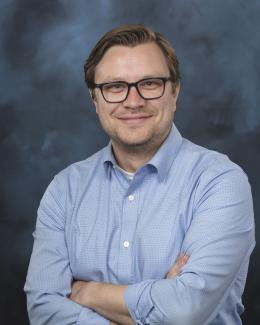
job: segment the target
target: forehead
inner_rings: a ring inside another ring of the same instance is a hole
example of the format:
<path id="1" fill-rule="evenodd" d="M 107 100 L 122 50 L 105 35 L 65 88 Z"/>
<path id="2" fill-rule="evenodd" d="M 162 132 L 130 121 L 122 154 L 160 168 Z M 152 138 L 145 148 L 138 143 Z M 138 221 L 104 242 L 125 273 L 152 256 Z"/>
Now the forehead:
<path id="1" fill-rule="evenodd" d="M 101 82 L 116 79 L 131 81 L 134 81 L 140 78 L 152 76 L 169 76 L 169 71 L 166 60 L 162 51 L 156 43 L 147 43 L 145 44 L 141 44 L 133 47 L 123 46 L 113 46 L 107 50 L 103 57 L 96 67 L 95 80 L 97 82 Z"/>

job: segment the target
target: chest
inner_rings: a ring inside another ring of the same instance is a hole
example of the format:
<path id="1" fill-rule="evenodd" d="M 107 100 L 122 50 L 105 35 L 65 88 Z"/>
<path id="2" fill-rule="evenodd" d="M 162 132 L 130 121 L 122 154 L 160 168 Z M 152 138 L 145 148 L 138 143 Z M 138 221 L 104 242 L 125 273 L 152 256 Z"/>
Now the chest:
<path id="1" fill-rule="evenodd" d="M 136 186 L 122 186 L 118 180 L 113 182 L 98 181 L 93 188 L 82 192 L 78 197 L 70 221 L 66 228 L 66 237 L 72 270 L 74 278 L 85 280 L 107 281 L 114 283 L 133 283 L 147 279 L 163 278 L 181 252 L 181 246 L 192 216 L 192 208 L 189 197 L 182 194 L 169 185 L 161 187 L 148 180 Z"/>

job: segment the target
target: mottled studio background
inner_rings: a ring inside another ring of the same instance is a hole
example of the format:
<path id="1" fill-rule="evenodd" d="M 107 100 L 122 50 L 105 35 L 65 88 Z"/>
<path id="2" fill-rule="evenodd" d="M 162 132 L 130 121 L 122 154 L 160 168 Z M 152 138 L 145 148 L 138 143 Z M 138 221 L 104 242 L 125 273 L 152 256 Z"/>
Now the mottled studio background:
<path id="1" fill-rule="evenodd" d="M 175 121 L 184 136 L 197 143 L 227 154 L 247 172 L 251 183 L 254 198 L 257 233 L 259 239 L 260 185 L 260 9 L 260 0 L 189 0 L 181 1 L 137 0 L 133 1 L 111 0 L 79 1 L 59 0 L 0 0 L 0 152 L 1 156 L 0 163 L 1 178 L 0 185 L 0 246 L 1 260 L 0 289 L 0 324 L 28 324 L 23 287 L 32 246 L 32 237 L 39 201 L 47 185 L 58 171 L 71 163 L 85 158 L 106 144 L 107 139 L 100 128 L 83 80 L 83 63 L 91 48 L 104 32 L 122 23 L 133 22 L 143 23 L 163 33 L 173 43 L 180 59 L 182 75 L 182 92 Z M 244 315 L 244 324 L 259 325 L 260 313 L 260 252 L 257 246 L 252 257 L 244 301 L 246 308 Z"/>

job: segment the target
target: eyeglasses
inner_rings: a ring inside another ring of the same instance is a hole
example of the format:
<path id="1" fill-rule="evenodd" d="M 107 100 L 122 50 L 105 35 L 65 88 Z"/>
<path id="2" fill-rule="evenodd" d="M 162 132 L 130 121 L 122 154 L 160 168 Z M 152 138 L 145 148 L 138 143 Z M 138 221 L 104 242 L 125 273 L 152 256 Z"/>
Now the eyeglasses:
<path id="1" fill-rule="evenodd" d="M 119 103 L 124 102 L 127 98 L 129 94 L 131 87 L 135 87 L 137 91 L 141 98 L 148 100 L 157 99 L 163 96 L 165 89 L 165 83 L 172 79 L 169 77 L 155 77 L 153 78 L 145 78 L 133 83 L 128 83 L 124 81 L 106 82 L 107 83 L 94 84 L 94 88 L 99 88 L 105 101 L 109 103 Z"/>

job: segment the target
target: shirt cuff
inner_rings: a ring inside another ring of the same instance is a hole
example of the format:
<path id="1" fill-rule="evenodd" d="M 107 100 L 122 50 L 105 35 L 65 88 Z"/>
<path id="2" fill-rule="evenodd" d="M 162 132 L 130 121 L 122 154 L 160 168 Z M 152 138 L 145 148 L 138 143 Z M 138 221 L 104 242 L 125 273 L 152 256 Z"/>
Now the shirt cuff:
<path id="1" fill-rule="evenodd" d="M 124 297 L 126 305 L 133 321 L 137 324 L 146 324 L 147 317 L 153 308 L 153 302 L 151 298 L 150 292 L 152 286 L 155 281 L 153 280 L 148 280 L 136 284 L 130 285 L 126 288 Z"/>
<path id="2" fill-rule="evenodd" d="M 79 315 L 79 317 L 76 324 L 79 325 L 109 325 L 110 323 L 110 321 L 89 308 L 82 307 L 82 309 Z"/>

